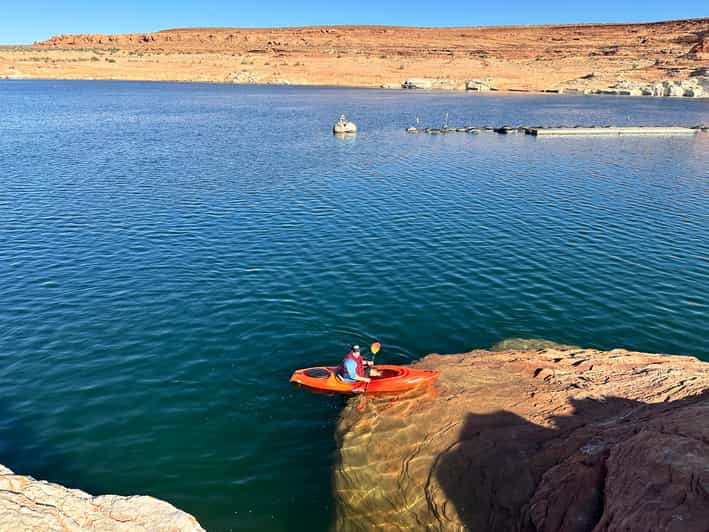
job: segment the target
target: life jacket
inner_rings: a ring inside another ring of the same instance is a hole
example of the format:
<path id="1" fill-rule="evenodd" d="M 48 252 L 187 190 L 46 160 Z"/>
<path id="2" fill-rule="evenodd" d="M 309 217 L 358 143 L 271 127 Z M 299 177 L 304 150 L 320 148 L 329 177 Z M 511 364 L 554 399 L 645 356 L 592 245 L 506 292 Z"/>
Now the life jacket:
<path id="1" fill-rule="evenodd" d="M 356 364 L 356 375 L 364 377 L 364 369 L 361 357 L 355 357 L 353 353 L 349 352 L 344 358 L 342 362 L 338 368 L 338 374 L 342 377 L 346 379 L 351 379 L 351 377 L 348 373 L 346 367 L 345 367 L 348 360 L 353 360 Z"/>

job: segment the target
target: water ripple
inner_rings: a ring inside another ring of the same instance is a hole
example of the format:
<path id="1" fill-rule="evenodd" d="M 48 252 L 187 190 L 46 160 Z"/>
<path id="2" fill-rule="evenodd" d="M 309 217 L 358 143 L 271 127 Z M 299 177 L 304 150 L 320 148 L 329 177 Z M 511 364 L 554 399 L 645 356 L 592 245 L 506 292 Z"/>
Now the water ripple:
<path id="1" fill-rule="evenodd" d="M 438 124 L 446 111 L 456 124 L 662 124 L 709 122 L 709 104 L 685 100 L 561 97 L 474 97 L 462 94 L 134 83 L 0 82 L 0 159 L 4 164 L 0 194 L 0 382 L 5 392 L 0 415 L 0 460 L 14 469 L 98 492 L 150 493 L 195 513 L 207 529 L 326 529 L 330 522 L 330 463 L 334 447 L 332 432 L 341 401 L 292 389 L 286 381 L 292 368 L 337 361 L 349 343 L 385 342 L 379 361 L 406 362 L 431 351 L 452 352 L 489 345 L 508 337 L 542 337 L 566 343 L 709 356 L 709 134 L 688 138 L 534 138 L 521 135 L 408 135 L 402 130 L 420 116 L 425 124 Z M 359 123 L 361 134 L 345 141 L 330 136 L 329 125 L 344 109 Z M 315 520 L 302 525 L 304 512 Z"/>

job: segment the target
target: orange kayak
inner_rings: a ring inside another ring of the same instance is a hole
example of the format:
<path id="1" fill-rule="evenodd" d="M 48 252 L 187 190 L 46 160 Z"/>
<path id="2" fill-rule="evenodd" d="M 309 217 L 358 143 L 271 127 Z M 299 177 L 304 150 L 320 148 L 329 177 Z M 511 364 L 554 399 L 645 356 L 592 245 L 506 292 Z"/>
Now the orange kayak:
<path id="1" fill-rule="evenodd" d="M 403 366 L 389 365 L 377 365 L 376 370 L 380 372 L 380 376 L 373 377 L 367 388 L 367 393 L 388 392 L 398 392 L 407 390 L 434 382 L 440 373 L 436 370 L 423 370 Z M 337 367 L 315 367 L 296 370 L 291 377 L 289 381 L 313 389 L 341 393 L 355 393 L 364 391 L 364 383 L 359 382 L 355 383 L 342 381 L 337 375 Z"/>

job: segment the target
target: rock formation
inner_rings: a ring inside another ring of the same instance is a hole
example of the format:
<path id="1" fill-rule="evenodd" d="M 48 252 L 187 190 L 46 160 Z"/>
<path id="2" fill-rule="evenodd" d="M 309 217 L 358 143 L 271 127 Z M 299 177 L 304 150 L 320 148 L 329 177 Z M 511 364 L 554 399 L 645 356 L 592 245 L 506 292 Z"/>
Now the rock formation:
<path id="1" fill-rule="evenodd" d="M 333 476 L 338 503 L 337 526 L 339 530 L 463 530 L 503 532 L 602 531 L 704 531 L 709 527 L 709 365 L 690 357 L 648 354 L 620 350 L 602 351 L 564 346 L 532 350 L 478 351 L 457 355 L 429 355 L 415 365 L 442 371 L 435 388 L 408 396 L 368 398 L 364 410 L 357 411 L 358 398 L 348 402 L 338 425 L 339 459 Z"/>
<path id="2" fill-rule="evenodd" d="M 685 80 L 663 80 L 648 84 L 622 80 L 606 89 L 593 90 L 586 92 L 590 94 L 602 94 L 621 95 L 642 96 L 669 97 L 709 98 L 709 77 L 701 76 L 695 76 Z"/>
<path id="3" fill-rule="evenodd" d="M 420 78 L 412 78 L 404 80 L 401 84 L 401 87 L 405 89 L 420 89 L 429 90 L 433 88 L 434 81 L 430 79 Z"/>
<path id="4" fill-rule="evenodd" d="M 194 517 L 174 507 L 168 503 L 148 496 L 134 496 L 126 497 L 114 495 L 92 496 L 80 490 L 66 488 L 60 485 L 15 474 L 4 466 L 0 466 L 0 530 L 16 532 L 62 532 L 85 531 L 138 532 L 205 532 Z"/>
<path id="5" fill-rule="evenodd" d="M 707 47 L 709 18 L 641 24 L 587 24 L 546 26 L 434 28 L 359 26 L 245 29 L 235 28 L 188 28 L 136 34 L 96 35 L 59 35 L 29 47 L 4 48 L 0 58 L 0 74 L 10 66 L 18 67 L 26 77 L 56 79 L 111 79 L 240 82 L 236 73 L 243 72 L 244 83 L 275 83 L 277 79 L 305 85 L 398 86 L 406 79 L 428 79 L 433 89 L 465 90 L 466 80 L 473 80 L 470 88 L 545 92 L 586 91 L 605 89 L 623 79 L 647 85 L 662 80 L 686 81 L 695 70 L 709 66 Z M 494 85 L 474 82 L 494 78 Z"/>
<path id="6" fill-rule="evenodd" d="M 696 42 L 696 43 L 690 51 L 689 53 L 700 59 L 709 59 L 709 30 L 700 33 Z"/>
<path id="7" fill-rule="evenodd" d="M 484 80 L 468 80 L 465 85 L 466 90 L 476 91 L 480 92 L 484 92 L 497 90 L 493 85 L 493 81 L 491 78 L 487 78 Z"/>

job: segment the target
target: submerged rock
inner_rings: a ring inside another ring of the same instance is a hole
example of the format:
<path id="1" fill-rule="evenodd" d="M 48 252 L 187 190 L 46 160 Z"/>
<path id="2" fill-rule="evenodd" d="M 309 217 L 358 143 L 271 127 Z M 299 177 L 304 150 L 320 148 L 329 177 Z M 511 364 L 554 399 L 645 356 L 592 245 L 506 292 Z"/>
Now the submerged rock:
<path id="1" fill-rule="evenodd" d="M 493 345 L 490 349 L 490 351 L 498 352 L 510 350 L 535 350 L 561 348 L 581 349 L 577 346 L 562 344 L 548 340 L 543 339 L 515 338 L 508 338 Z"/>
<path id="2" fill-rule="evenodd" d="M 132 532 L 136 531 L 155 532 L 205 532 L 194 517 L 174 507 L 168 503 L 149 496 L 120 496 L 114 495 L 92 496 L 82 491 L 43 481 L 39 481 L 27 476 L 16 475 L 6 467 L 0 465 L 0 529 L 19 532 L 26 531 L 103 531 Z"/>
<path id="3" fill-rule="evenodd" d="M 339 457 L 334 474 L 338 530 L 449 530 L 550 532 L 555 531 L 706 531 L 709 514 L 709 365 L 690 357 L 637 353 L 623 350 L 603 351 L 565 347 L 538 350 L 478 351 L 457 355 L 429 355 L 414 365 L 442 372 L 435 388 L 412 395 L 384 398 L 368 397 L 364 411 L 358 411 L 359 398 L 349 402 L 340 419 L 337 433 Z"/>

